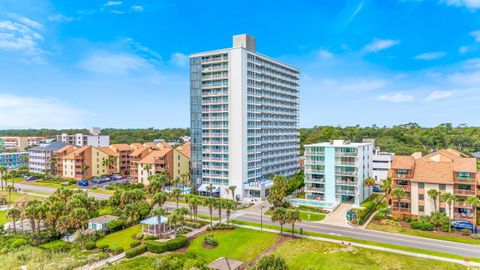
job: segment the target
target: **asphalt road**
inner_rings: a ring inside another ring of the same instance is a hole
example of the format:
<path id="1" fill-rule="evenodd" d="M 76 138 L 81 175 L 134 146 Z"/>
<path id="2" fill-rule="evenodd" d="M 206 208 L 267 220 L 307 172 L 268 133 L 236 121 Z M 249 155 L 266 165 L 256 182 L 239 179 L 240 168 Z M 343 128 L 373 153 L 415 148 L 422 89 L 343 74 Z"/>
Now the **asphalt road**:
<path id="1" fill-rule="evenodd" d="M 480 258 L 480 245 L 473 245 L 411 236 L 376 231 L 358 228 L 343 227 L 303 221 L 295 227 L 308 231 L 326 234 L 346 237 L 395 245 L 432 251 L 448 253 L 468 257 Z M 244 210 L 239 211 L 244 213 L 235 219 L 237 220 L 260 223 L 261 218 L 260 213 L 254 211 Z M 18 183 L 15 185 L 23 190 L 27 190 L 35 192 L 50 193 L 54 192 L 56 188 L 36 186 Z M 111 195 L 89 192 L 88 195 L 100 200 L 107 200 Z M 270 221 L 270 217 L 263 215 L 263 224 L 279 225 Z M 209 215 L 209 210 L 205 207 L 199 207 L 199 213 L 205 215 Z M 165 206 L 169 208 L 175 208 L 176 204 L 168 201 Z M 213 215 L 217 217 L 218 211 L 214 210 Z M 222 217 L 225 218 L 225 213 Z"/>

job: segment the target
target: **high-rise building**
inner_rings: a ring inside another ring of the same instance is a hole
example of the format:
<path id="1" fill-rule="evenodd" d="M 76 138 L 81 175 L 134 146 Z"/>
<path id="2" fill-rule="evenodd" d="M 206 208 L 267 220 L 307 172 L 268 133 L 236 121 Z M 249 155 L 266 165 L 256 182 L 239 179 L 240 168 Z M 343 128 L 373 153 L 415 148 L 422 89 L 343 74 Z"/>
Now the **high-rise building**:
<path id="1" fill-rule="evenodd" d="M 286 64 L 256 52 L 256 41 L 254 37 L 245 34 L 233 36 L 233 47 L 190 55 L 191 105 L 192 181 L 199 186 L 198 190 L 202 193 L 207 192 L 206 187 L 210 183 L 215 185 L 214 196 L 232 197 L 224 188 L 228 186 L 236 186 L 235 195 L 242 197 L 250 197 L 265 198 L 272 184 L 269 175 L 292 175 L 299 167 L 299 135 L 298 131 L 299 117 L 299 70 Z"/>
<path id="2" fill-rule="evenodd" d="M 307 199 L 319 200 L 331 205 L 335 205 L 342 202 L 351 202 L 357 206 L 371 194 L 371 188 L 364 187 L 364 180 L 372 176 L 373 172 L 372 167 L 373 144 L 369 143 L 351 143 L 345 140 L 334 140 L 329 142 L 305 145 L 305 193 Z"/>

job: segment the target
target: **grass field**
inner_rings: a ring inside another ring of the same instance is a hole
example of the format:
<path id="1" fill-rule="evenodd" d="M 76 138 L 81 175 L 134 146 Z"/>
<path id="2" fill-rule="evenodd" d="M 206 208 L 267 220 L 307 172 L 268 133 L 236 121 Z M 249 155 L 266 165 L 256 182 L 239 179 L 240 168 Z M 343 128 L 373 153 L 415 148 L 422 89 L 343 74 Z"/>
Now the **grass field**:
<path id="1" fill-rule="evenodd" d="M 210 220 L 210 215 L 197 214 L 198 218 L 209 220 Z M 217 215 L 216 217 L 216 210 L 213 214 L 212 219 L 214 221 L 218 221 L 219 219 Z M 222 216 L 222 221 L 226 221 L 226 216 Z"/>
<path id="2" fill-rule="evenodd" d="M 326 215 L 318 213 L 302 211 L 299 211 L 301 220 L 310 221 L 320 221 L 324 219 Z M 272 212 L 270 209 L 263 214 L 270 216 Z"/>
<path id="3" fill-rule="evenodd" d="M 33 181 L 26 183 L 29 185 L 40 186 L 56 188 L 64 187 L 67 188 L 76 188 L 80 187 L 75 184 L 64 185 L 60 184 L 67 181 L 48 180 L 35 180 L 37 181 Z"/>
<path id="4" fill-rule="evenodd" d="M 242 260 L 247 263 L 251 261 L 269 247 L 278 241 L 279 237 L 278 235 L 271 233 L 261 232 L 254 230 L 240 228 L 236 228 L 235 230 L 228 231 L 208 232 L 198 237 L 191 242 L 187 252 L 193 252 L 204 258 L 207 262 L 211 262 L 220 257 L 225 257 Z M 214 239 L 218 241 L 219 245 L 215 248 L 211 249 L 207 249 L 203 247 L 204 237 L 210 234 L 214 236 Z"/>
<path id="5" fill-rule="evenodd" d="M 480 245 L 480 240 L 469 238 L 465 238 L 458 236 L 443 235 L 428 231 L 422 231 L 409 228 L 406 228 L 392 224 L 377 224 L 371 223 L 367 225 L 367 229 L 395 233 L 404 234 L 412 236 L 422 237 L 440 240 L 456 242 L 469 244 L 473 244 Z"/>
<path id="6" fill-rule="evenodd" d="M 306 239 L 300 239 L 296 240 L 289 240 L 272 253 L 282 256 L 285 260 L 290 270 L 317 269 L 385 269 L 434 269 L 438 270 L 445 269 L 468 269 L 460 264 L 450 263 L 389 253 L 385 252 L 358 248 L 346 248 L 336 244 Z"/>
<path id="7" fill-rule="evenodd" d="M 154 263 L 156 258 L 161 257 L 157 255 L 153 255 L 149 254 L 151 255 L 145 255 L 137 257 L 130 259 L 125 259 L 109 267 L 108 267 L 102 269 L 117 270 L 126 270 L 124 269 L 133 270 L 154 270 L 153 263 Z"/>
<path id="8" fill-rule="evenodd" d="M 126 250 L 130 248 L 130 243 L 131 243 L 136 240 L 133 237 L 137 234 L 141 232 L 141 225 L 140 224 L 133 226 L 123 230 L 110 234 L 109 234 L 102 238 L 97 241 L 97 246 L 105 244 L 108 244 L 111 249 L 113 249 L 115 243 L 117 247 L 123 247 L 125 251 Z"/>
<path id="9" fill-rule="evenodd" d="M 11 221 L 5 216 L 7 215 L 7 211 L 0 211 L 0 225 L 2 225 L 9 221 Z"/>

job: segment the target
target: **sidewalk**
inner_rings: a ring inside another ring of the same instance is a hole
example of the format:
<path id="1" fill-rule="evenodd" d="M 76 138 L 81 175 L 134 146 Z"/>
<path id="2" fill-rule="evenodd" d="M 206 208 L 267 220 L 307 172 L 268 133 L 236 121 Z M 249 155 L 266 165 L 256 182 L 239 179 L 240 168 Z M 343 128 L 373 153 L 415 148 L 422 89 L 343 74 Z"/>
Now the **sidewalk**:
<path id="1" fill-rule="evenodd" d="M 339 244 L 345 244 L 347 243 L 355 247 L 365 248 L 370 249 L 388 252 L 404 255 L 416 257 L 436 260 L 448 262 L 461 264 L 467 266 L 480 267 L 480 263 L 474 262 L 467 262 L 463 260 L 454 259 L 430 255 L 411 252 L 394 249 L 382 247 L 371 245 L 357 243 L 353 242 L 349 242 L 338 240 L 320 237 L 314 236 L 301 235 L 295 234 L 296 238 L 297 237 L 305 238 L 314 240 L 327 242 Z M 253 226 L 243 225 L 235 225 L 235 226 L 243 228 L 251 229 L 260 231 L 261 229 L 257 227 Z M 275 233 L 281 233 L 277 230 L 263 228 L 263 231 Z"/>
<path id="2" fill-rule="evenodd" d="M 353 206 L 354 205 L 347 203 L 342 203 L 332 212 L 327 215 L 320 223 L 324 224 L 331 225 L 346 227 L 351 227 L 348 223 L 346 219 L 346 215 L 349 209 L 350 210 Z"/>

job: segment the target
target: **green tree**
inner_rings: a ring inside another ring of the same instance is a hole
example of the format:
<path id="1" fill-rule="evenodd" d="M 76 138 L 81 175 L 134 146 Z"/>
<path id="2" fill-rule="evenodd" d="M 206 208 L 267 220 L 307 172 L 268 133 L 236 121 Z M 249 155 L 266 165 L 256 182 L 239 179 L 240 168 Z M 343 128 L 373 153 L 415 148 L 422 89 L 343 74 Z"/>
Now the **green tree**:
<path id="1" fill-rule="evenodd" d="M 397 210 L 400 211 L 400 203 L 402 198 L 405 197 L 406 193 L 404 189 L 400 188 L 393 188 L 393 189 L 391 193 L 392 197 L 396 199 L 397 201 Z"/>
<path id="2" fill-rule="evenodd" d="M 210 225 L 212 228 L 213 224 L 213 209 L 215 205 L 216 201 L 215 198 L 211 197 L 207 197 L 204 201 L 205 205 L 207 206 L 209 210 L 210 220 Z"/>
<path id="3" fill-rule="evenodd" d="M 287 211 L 287 219 L 288 223 L 290 223 L 292 227 L 292 238 L 294 235 L 294 231 L 295 223 L 297 222 L 301 222 L 301 219 L 299 210 L 295 209 L 290 209 L 288 210 Z"/>
<path id="4" fill-rule="evenodd" d="M 435 189 L 431 189 L 427 191 L 427 195 L 433 200 L 434 207 L 434 211 L 437 211 L 437 199 L 439 195 L 439 191 Z"/>
<path id="5" fill-rule="evenodd" d="M 274 222 L 278 222 L 280 226 L 281 230 L 281 234 L 283 234 L 283 226 L 288 222 L 288 218 L 287 211 L 286 209 L 282 207 L 278 207 L 273 210 L 271 217 L 271 221 Z"/>
<path id="6" fill-rule="evenodd" d="M 152 166 L 151 164 L 144 164 L 143 167 L 143 171 L 144 169 L 147 173 L 147 178 L 150 179 Z"/>
<path id="7" fill-rule="evenodd" d="M 230 218 L 232 211 L 236 209 L 236 205 L 234 201 L 229 200 L 225 200 L 225 204 L 224 206 L 226 210 L 226 222 L 229 226 Z"/>
<path id="8" fill-rule="evenodd" d="M 370 177 L 369 177 L 365 179 L 364 180 L 364 186 L 368 188 L 370 188 L 376 185 L 376 183 L 374 179 Z"/>
<path id="9" fill-rule="evenodd" d="M 179 188 L 175 188 L 170 194 L 170 197 L 174 199 L 175 199 L 176 203 L 176 207 L 178 210 L 179 206 L 179 201 L 182 196 L 182 192 Z"/>
<path id="10" fill-rule="evenodd" d="M 236 186 L 234 185 L 230 185 L 232 186 L 228 186 L 227 189 L 227 193 L 230 193 L 232 197 L 232 201 L 235 202 L 235 194 Z"/>
<path id="11" fill-rule="evenodd" d="M 87 172 L 90 167 L 90 166 L 86 164 L 82 164 L 84 165 L 81 165 L 82 174 L 82 178 L 85 179 L 86 177 Z"/>
<path id="12" fill-rule="evenodd" d="M 11 204 L 11 198 L 12 194 L 15 189 L 13 185 L 8 185 L 6 188 L 8 192 L 9 196 L 8 203 Z"/>
<path id="13" fill-rule="evenodd" d="M 159 207 L 162 207 L 165 202 L 166 202 L 168 198 L 166 194 L 167 193 L 162 192 L 158 192 L 154 194 L 151 202 L 152 206 L 158 204 Z"/>
<path id="14" fill-rule="evenodd" d="M 1 188 L 2 192 L 4 189 L 4 185 L 3 181 L 7 181 L 5 180 L 8 179 L 7 173 L 8 175 L 8 169 L 4 166 L 0 166 L 0 180 Z"/>
<path id="15" fill-rule="evenodd" d="M 285 201 L 284 201 L 287 194 L 288 184 L 287 178 L 284 176 L 279 176 L 277 175 L 273 177 L 273 185 L 267 198 L 268 202 L 274 206 L 275 208 L 278 207 L 284 206 Z"/>
<path id="16" fill-rule="evenodd" d="M 288 267 L 285 261 L 282 257 L 272 254 L 264 256 L 258 261 L 258 262 L 255 267 L 255 270 L 288 270 Z"/>
<path id="17" fill-rule="evenodd" d="M 70 223 L 72 228 L 81 229 L 82 233 L 84 232 L 84 227 L 87 223 L 89 218 L 89 214 L 88 211 L 84 208 L 74 208 L 70 214 Z"/>
<path id="18" fill-rule="evenodd" d="M 451 193 L 447 192 L 443 194 L 440 197 L 442 201 L 444 201 L 449 207 L 449 213 L 450 211 L 449 218 L 450 221 L 449 226 L 449 231 L 451 231 L 451 222 L 453 219 L 454 210 L 452 205 L 458 201 L 458 198 L 454 195 Z"/>
<path id="19" fill-rule="evenodd" d="M 13 229 L 16 234 L 16 222 L 20 219 L 21 215 L 21 211 L 19 209 L 15 208 L 11 208 L 7 213 L 7 217 L 11 219 L 13 224 Z"/>
<path id="20" fill-rule="evenodd" d="M 49 167 L 50 167 L 50 171 L 52 175 L 57 175 L 57 166 L 58 162 L 56 158 L 54 157 L 50 157 L 48 161 Z"/>
<path id="21" fill-rule="evenodd" d="M 219 199 L 216 199 L 214 206 L 214 208 L 218 210 L 219 224 L 223 223 L 222 222 L 222 210 L 224 206 L 224 200 L 221 198 L 217 198 Z"/>

